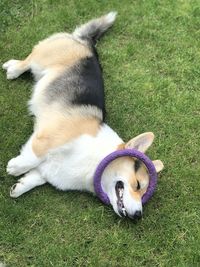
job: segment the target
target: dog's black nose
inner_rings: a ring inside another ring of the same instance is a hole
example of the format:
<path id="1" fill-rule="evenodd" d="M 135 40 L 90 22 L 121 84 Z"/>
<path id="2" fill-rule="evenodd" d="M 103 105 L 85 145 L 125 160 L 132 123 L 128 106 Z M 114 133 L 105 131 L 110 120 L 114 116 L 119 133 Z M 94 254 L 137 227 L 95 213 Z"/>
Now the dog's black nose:
<path id="1" fill-rule="evenodd" d="M 138 220 L 142 218 L 142 212 L 140 211 L 136 211 L 134 215 L 133 214 L 133 219 L 136 220 Z"/>

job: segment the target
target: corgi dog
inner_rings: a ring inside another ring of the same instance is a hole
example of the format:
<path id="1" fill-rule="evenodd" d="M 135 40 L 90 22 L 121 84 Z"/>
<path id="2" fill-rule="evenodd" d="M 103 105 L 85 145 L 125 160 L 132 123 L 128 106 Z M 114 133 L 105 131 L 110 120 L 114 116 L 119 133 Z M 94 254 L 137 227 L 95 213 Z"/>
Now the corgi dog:
<path id="1" fill-rule="evenodd" d="M 111 12 L 106 15 L 88 22 L 75 29 L 73 33 L 57 33 L 38 43 L 24 60 L 18 60 L 12 59 L 3 64 L 3 68 L 7 73 L 7 79 L 14 79 L 29 70 L 33 73 L 35 80 L 32 96 L 29 102 L 29 110 L 35 116 L 35 120 L 33 133 L 21 150 L 19 155 L 8 162 L 7 173 L 14 176 L 23 176 L 11 187 L 10 196 L 16 198 L 36 187 L 48 183 L 60 190 L 76 190 L 94 192 L 93 175 L 100 161 L 111 152 L 121 149 L 132 148 L 145 152 L 151 145 L 154 139 L 154 134 L 150 132 L 144 133 L 125 143 L 116 132 L 105 123 L 104 85 L 102 76 L 102 72 L 95 45 L 107 29 L 111 27 L 116 17 L 116 12 Z M 108 196 L 113 209 L 120 216 L 124 216 L 118 201 L 120 197 L 127 216 L 134 219 L 140 219 L 142 215 L 142 197 L 146 191 L 149 183 L 149 176 L 144 164 L 133 158 L 127 156 L 118 158 L 109 164 L 102 175 L 102 188 Z M 163 163 L 159 160 L 153 161 L 156 171 L 160 172 L 163 168 Z"/>

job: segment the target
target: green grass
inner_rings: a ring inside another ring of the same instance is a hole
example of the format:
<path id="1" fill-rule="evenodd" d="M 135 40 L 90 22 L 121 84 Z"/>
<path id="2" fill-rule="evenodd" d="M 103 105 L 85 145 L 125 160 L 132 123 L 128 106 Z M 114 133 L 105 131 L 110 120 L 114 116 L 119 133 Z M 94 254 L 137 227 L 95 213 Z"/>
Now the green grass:
<path id="1" fill-rule="evenodd" d="M 131 266 L 167 266 L 185 266 L 192 267 L 200 266 L 200 211 L 199 207 L 200 193 L 200 168 L 199 151 L 200 129 L 200 48 L 199 44 L 200 30 L 200 2 L 196 0 L 149 0 L 125 1 L 113 0 L 107 1 L 87 0 L 31 0 L 2 0 L 0 4 L 0 64 L 11 58 L 23 58 L 29 53 L 33 45 L 50 34 L 61 31 L 72 31 L 76 25 L 112 10 L 116 10 L 120 13 L 114 26 L 97 46 L 104 71 L 108 115 L 107 122 L 126 140 L 145 131 L 153 131 L 157 139 L 148 154 L 155 159 L 161 159 L 165 165 L 165 169 L 159 177 L 158 188 L 153 198 L 145 208 L 143 219 L 135 225 L 131 220 L 118 218 L 110 207 L 103 206 L 98 199 L 86 193 L 72 192 L 60 192 L 49 186 L 40 187 L 15 200 L 9 198 L 9 188 L 15 182 L 15 178 L 7 175 L 5 171 L 7 161 L 18 153 L 21 145 L 25 142 L 32 131 L 32 121 L 28 114 L 26 104 L 31 92 L 32 81 L 30 75 L 26 74 L 14 81 L 7 81 L 4 71 L 0 71 L 0 169 L 1 173 L 0 184 L 0 262 L 4 262 L 9 266 L 70 266 L 112 266 L 116 267 Z"/>

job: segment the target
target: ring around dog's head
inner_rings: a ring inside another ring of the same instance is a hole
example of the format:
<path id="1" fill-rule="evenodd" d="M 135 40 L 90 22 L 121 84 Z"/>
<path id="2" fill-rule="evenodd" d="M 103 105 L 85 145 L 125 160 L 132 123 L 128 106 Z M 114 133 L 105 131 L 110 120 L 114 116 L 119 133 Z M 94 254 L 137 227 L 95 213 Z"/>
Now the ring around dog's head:
<path id="1" fill-rule="evenodd" d="M 113 207 L 114 211 L 120 216 L 128 216 L 133 219 L 140 219 L 142 216 L 142 204 L 148 200 L 153 192 L 154 187 L 150 189 L 149 178 L 149 174 L 154 177 L 151 186 L 156 186 L 156 173 L 162 170 L 164 166 L 162 162 L 158 160 L 151 162 L 145 155 L 139 152 L 145 152 L 151 145 L 154 139 L 153 133 L 144 133 L 132 139 L 127 143 L 122 145 L 118 148 L 123 151 L 116 152 L 106 158 L 109 163 L 102 174 L 102 178 L 101 182 L 102 188 L 105 193 L 102 200 L 104 202 L 110 203 Z M 128 154 L 135 154 L 130 152 L 133 148 L 136 154 L 141 160 L 132 157 Z M 120 156 L 113 160 L 112 157 L 116 155 Z M 148 189 L 153 191 L 151 192 L 146 192 L 148 187 Z M 130 156 L 121 156 L 124 154 Z M 147 171 L 146 165 L 149 166 Z M 144 165 L 142 161 L 146 162 Z M 101 162 L 104 164 L 106 162 Z"/>

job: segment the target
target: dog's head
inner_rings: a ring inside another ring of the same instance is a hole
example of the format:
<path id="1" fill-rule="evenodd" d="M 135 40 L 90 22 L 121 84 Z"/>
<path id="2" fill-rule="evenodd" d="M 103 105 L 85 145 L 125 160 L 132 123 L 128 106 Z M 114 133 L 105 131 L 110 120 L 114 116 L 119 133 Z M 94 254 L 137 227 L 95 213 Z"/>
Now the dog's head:
<path id="1" fill-rule="evenodd" d="M 149 183 L 149 176 L 146 168 L 144 164 L 136 159 L 126 156 L 124 157 L 118 158 L 110 163 L 105 170 L 102 177 L 102 185 L 104 190 L 107 194 L 109 198 L 115 212 L 120 216 L 128 216 L 133 219 L 140 219 L 142 216 L 142 197 L 146 191 Z M 117 149 L 133 148 L 138 150 L 144 152 L 150 147 L 154 139 L 154 133 L 144 133 L 132 139 L 127 143 L 122 145 Z M 153 163 L 157 172 L 159 172 L 164 168 L 163 163 L 159 160 L 155 160 Z"/>

